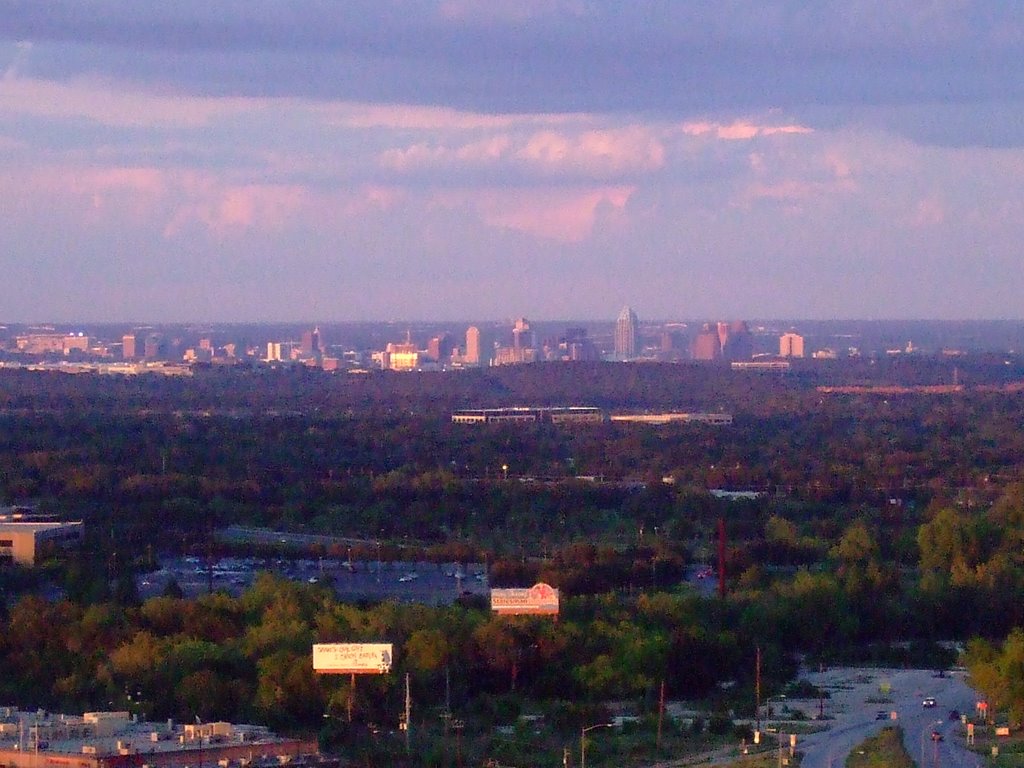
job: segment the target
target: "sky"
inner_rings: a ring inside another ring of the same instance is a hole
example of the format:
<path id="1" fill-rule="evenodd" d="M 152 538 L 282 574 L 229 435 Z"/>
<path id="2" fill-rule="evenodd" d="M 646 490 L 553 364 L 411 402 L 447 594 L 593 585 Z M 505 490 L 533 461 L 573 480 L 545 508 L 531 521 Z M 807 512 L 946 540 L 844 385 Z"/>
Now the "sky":
<path id="1" fill-rule="evenodd" d="M 450 320 L 503 317 L 613 319 L 627 303 L 644 318 L 1024 318 L 1024 4 L 1009 0 L 250 0 L 0 0 L 0 322 L 121 321 Z"/>

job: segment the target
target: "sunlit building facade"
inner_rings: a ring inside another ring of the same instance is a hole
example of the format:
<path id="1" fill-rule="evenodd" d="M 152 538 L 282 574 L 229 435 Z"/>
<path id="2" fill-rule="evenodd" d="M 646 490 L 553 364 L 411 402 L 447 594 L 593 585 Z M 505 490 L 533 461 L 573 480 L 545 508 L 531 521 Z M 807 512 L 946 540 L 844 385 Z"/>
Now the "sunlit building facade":
<path id="1" fill-rule="evenodd" d="M 638 319 L 637 315 L 630 307 L 626 306 L 622 310 L 617 318 L 614 339 L 614 353 L 617 360 L 629 360 L 635 358 L 637 354 L 637 341 Z"/>

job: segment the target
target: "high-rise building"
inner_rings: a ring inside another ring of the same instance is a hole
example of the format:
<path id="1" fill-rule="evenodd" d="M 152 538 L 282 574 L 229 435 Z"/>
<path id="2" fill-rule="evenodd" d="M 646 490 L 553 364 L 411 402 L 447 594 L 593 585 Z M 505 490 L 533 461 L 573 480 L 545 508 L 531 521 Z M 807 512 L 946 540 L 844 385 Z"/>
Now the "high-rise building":
<path id="1" fill-rule="evenodd" d="M 166 341 L 162 335 L 157 333 L 151 333 L 146 338 L 144 344 L 144 357 L 148 360 L 156 360 L 166 358 L 167 350 L 167 345 Z"/>
<path id="2" fill-rule="evenodd" d="M 527 318 L 520 318 L 515 321 L 512 333 L 513 335 L 513 349 L 517 360 L 522 361 L 526 355 L 526 350 L 531 350 L 535 347 L 534 336 Z"/>
<path id="3" fill-rule="evenodd" d="M 314 329 L 303 331 L 300 350 L 303 357 L 318 357 L 322 352 L 320 333 L 319 328 L 315 327 Z"/>
<path id="4" fill-rule="evenodd" d="M 722 354 L 720 338 L 717 326 L 706 323 L 694 339 L 692 344 L 691 353 L 694 360 L 710 361 L 720 359 Z"/>
<path id="5" fill-rule="evenodd" d="M 451 357 L 455 344 L 452 335 L 446 331 L 437 336 L 433 337 L 428 341 L 427 350 L 427 357 L 435 361 L 441 362 L 448 361 Z"/>
<path id="6" fill-rule="evenodd" d="M 800 335 L 794 332 L 788 332 L 780 336 L 779 357 L 785 357 L 804 358 L 804 338 Z"/>
<path id="7" fill-rule="evenodd" d="M 749 360 L 753 355 L 753 340 L 747 322 L 739 320 L 727 324 L 719 322 L 719 339 L 723 338 L 722 330 L 725 325 L 725 334 L 722 343 L 722 355 L 726 360 L 737 361 Z"/>
<path id="8" fill-rule="evenodd" d="M 481 333 L 479 328 L 475 326 L 470 326 L 466 332 L 465 363 L 471 365 L 481 365 L 482 356 L 481 341 Z"/>
<path id="9" fill-rule="evenodd" d="M 637 335 L 638 319 L 636 314 L 630 307 L 626 306 L 621 311 L 616 322 L 614 341 L 614 353 L 616 358 L 620 360 L 628 360 L 636 357 L 637 347 Z"/>
<path id="10" fill-rule="evenodd" d="M 122 339 L 122 359 L 129 360 L 136 358 L 136 338 L 134 334 L 125 334 Z"/>
<path id="11" fill-rule="evenodd" d="M 466 332 L 466 341 L 465 354 L 463 360 L 465 365 L 489 367 L 494 357 L 494 341 L 492 335 L 488 332 L 482 331 L 478 326 L 470 326 Z"/>

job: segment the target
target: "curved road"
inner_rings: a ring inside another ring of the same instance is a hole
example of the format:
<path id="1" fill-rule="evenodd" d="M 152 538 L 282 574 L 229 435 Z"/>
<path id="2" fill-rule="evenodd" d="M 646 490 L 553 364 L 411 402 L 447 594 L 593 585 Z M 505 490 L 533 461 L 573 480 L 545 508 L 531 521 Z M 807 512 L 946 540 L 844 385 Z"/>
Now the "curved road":
<path id="1" fill-rule="evenodd" d="M 837 669 L 805 676 L 809 681 L 830 691 L 833 697 L 826 702 L 826 713 L 833 717 L 827 730 L 801 737 L 798 747 L 804 754 L 801 768 L 841 768 L 851 750 L 887 725 L 899 725 L 903 729 L 906 749 L 921 768 L 978 768 L 983 762 L 980 756 L 964 747 L 965 727 L 958 721 L 949 721 L 950 709 L 972 715 L 978 697 L 959 674 L 937 677 L 932 671 L 916 670 Z M 877 720 L 877 713 L 882 710 L 896 713 L 896 719 Z M 935 698 L 936 707 L 924 708 L 921 702 L 927 697 Z M 930 738 L 933 730 L 943 734 L 943 740 L 936 742 Z M 881 693 L 884 684 L 891 686 L 887 694 Z"/>

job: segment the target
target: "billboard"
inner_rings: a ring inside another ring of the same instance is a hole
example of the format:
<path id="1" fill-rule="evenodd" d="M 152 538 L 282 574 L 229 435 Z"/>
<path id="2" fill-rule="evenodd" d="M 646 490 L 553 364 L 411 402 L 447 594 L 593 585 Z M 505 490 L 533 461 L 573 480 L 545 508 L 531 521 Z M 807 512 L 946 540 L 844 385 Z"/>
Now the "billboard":
<path id="1" fill-rule="evenodd" d="M 317 674 L 384 674 L 390 670 L 393 657 L 392 644 L 343 643 L 313 644 L 313 668 Z"/>
<path id="2" fill-rule="evenodd" d="M 559 591 L 546 583 L 539 583 L 529 588 L 491 589 L 491 608 L 495 613 L 513 615 L 528 614 L 557 615 L 559 611 Z"/>

